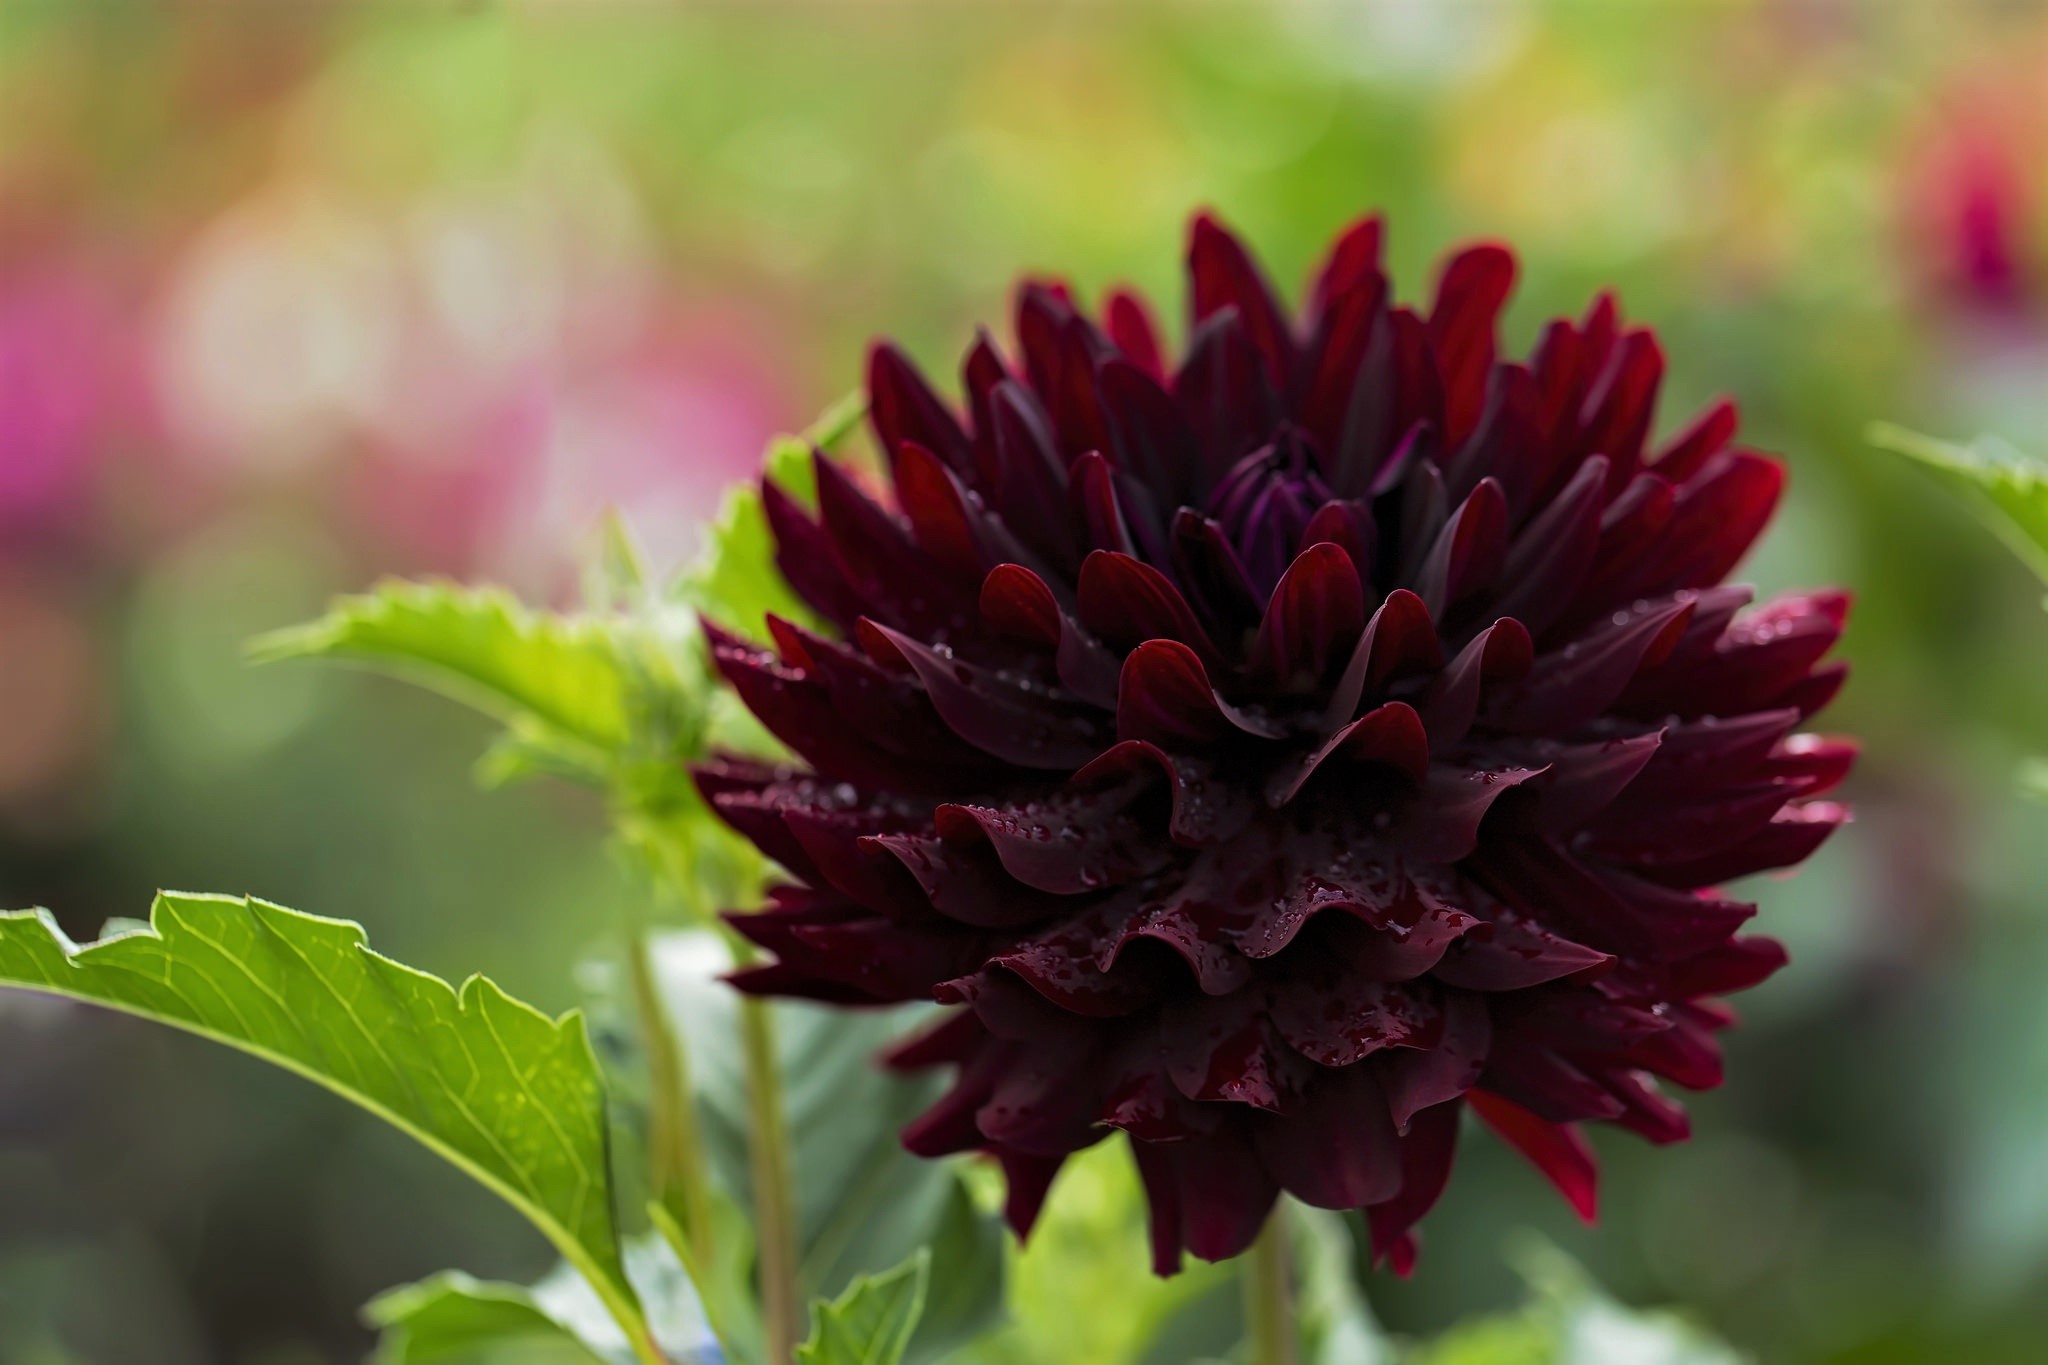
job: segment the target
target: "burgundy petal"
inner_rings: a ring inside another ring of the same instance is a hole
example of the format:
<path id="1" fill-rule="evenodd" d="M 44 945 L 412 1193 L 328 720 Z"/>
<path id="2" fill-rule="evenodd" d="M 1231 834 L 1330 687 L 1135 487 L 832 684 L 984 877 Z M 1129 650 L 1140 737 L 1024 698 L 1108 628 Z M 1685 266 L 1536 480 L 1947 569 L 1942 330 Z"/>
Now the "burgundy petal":
<path id="1" fill-rule="evenodd" d="M 1442 991 L 1443 1028 L 1434 1045 L 1419 1049 L 1402 1049 L 1383 1053 L 1374 1063 L 1388 1101 L 1391 1118 L 1398 1130 L 1406 1134 L 1416 1114 L 1465 1095 L 1481 1076 L 1492 1040 L 1491 1015 L 1481 998 L 1458 990 Z"/>
<path id="2" fill-rule="evenodd" d="M 1378 216 L 1372 214 L 1348 226 L 1332 245 L 1312 292 L 1313 307 L 1318 314 L 1326 312 L 1333 302 L 1379 273 L 1385 222 Z"/>
<path id="3" fill-rule="evenodd" d="M 1723 400 L 1706 410 L 1684 431 L 1674 438 L 1656 458 L 1653 467 L 1658 474 L 1675 484 L 1687 482 L 1710 459 L 1721 452 L 1733 438 L 1738 424 L 1738 412 L 1734 403 Z"/>
<path id="4" fill-rule="evenodd" d="M 1590 454 L 1606 455 L 1610 463 L 1609 491 L 1617 491 L 1640 468 L 1642 448 L 1653 417 L 1657 391 L 1664 371 L 1664 358 L 1653 336 L 1646 331 L 1634 331 L 1624 336 L 1605 374 L 1588 396 L 1582 421 L 1581 448 Z"/>
<path id="5" fill-rule="evenodd" d="M 1399 772 L 1412 783 L 1422 783 L 1428 771 L 1431 747 L 1420 717 L 1407 702 L 1389 702 L 1335 732 L 1315 748 L 1274 768 L 1266 788 L 1266 802 L 1276 808 L 1292 802 L 1305 785 L 1333 760 L 1348 764 L 1380 764 Z"/>
<path id="6" fill-rule="evenodd" d="M 1071 770 L 1099 753 L 1108 739 L 1095 712 L 1047 694 L 1046 689 L 955 657 L 949 657 L 886 626 L 872 625 L 871 629 L 889 644 L 919 679 L 938 714 L 964 740 L 991 755 L 1024 768 Z"/>
<path id="7" fill-rule="evenodd" d="M 957 418 L 936 395 L 908 359 L 894 346 L 883 342 L 870 349 L 868 367 L 869 418 L 881 449 L 893 463 L 905 442 L 917 444 L 944 461 L 951 470 L 963 476 L 973 475 L 972 447 Z"/>
<path id="8" fill-rule="evenodd" d="M 1473 1090 L 1468 1098 L 1474 1112 L 1498 1135 L 1528 1158 L 1557 1188 L 1585 1222 L 1595 1222 L 1597 1207 L 1597 1168 L 1589 1145 L 1573 1126 L 1551 1123 L 1506 1099 L 1483 1090 Z"/>
<path id="9" fill-rule="evenodd" d="M 1197 436 L 1203 452 L 1203 476 L 1199 483 L 1204 488 L 1245 454 L 1259 447 L 1284 412 L 1280 393 L 1272 381 L 1270 364 L 1235 305 L 1208 314 L 1193 331 L 1186 356 L 1173 382 L 1173 396 Z"/>
<path id="10" fill-rule="evenodd" d="M 1513 255 L 1500 246 L 1489 244 L 1469 248 L 1452 259 L 1440 277 L 1429 323 L 1430 337 L 1443 378 L 1446 397 L 1447 434 L 1450 444 L 1458 444 L 1477 421 L 1486 379 L 1493 363 L 1495 323 L 1514 284 L 1515 266 Z"/>
<path id="11" fill-rule="evenodd" d="M 1413 1263 L 1414 1250 L 1409 1231 L 1436 1202 L 1447 1182 L 1455 1153 L 1461 1104 L 1453 1100 L 1416 1113 L 1400 1139 L 1401 1189 L 1395 1197 L 1367 1208 L 1373 1260 L 1389 1259 L 1403 1275 Z"/>
<path id="12" fill-rule="evenodd" d="M 1533 665 L 1533 645 L 1527 630 L 1514 618 L 1502 618 L 1475 637 L 1431 682 L 1423 697 L 1422 709 L 1430 743 L 1435 746 L 1450 745 L 1466 735 L 1478 713 L 1483 690 L 1522 681 Z"/>
<path id="13" fill-rule="evenodd" d="M 1507 548 L 1508 516 L 1506 499 L 1497 480 L 1484 478 L 1449 519 L 1416 575 L 1416 592 L 1436 618 L 1467 601 L 1476 592 L 1492 586 L 1504 564 Z"/>
<path id="14" fill-rule="evenodd" d="M 1532 635 L 1541 635 L 1571 608 L 1572 596 L 1592 566 L 1598 550 L 1607 466 L 1604 456 L 1587 460 L 1561 493 L 1517 535 L 1508 552 L 1502 575 L 1503 589 L 1497 609 L 1504 615 L 1521 620 Z"/>
<path id="15" fill-rule="evenodd" d="M 1655 665 L 1675 646 L 1694 609 L 1691 600 L 1674 599 L 1615 614 L 1614 622 L 1535 660 L 1529 679 L 1498 706 L 1491 719 L 1503 728 L 1519 732 L 1568 732 L 1610 708 L 1640 671 Z"/>
<path id="16" fill-rule="evenodd" d="M 1109 337 L 1128 360 L 1156 381 L 1163 382 L 1165 375 L 1163 352 L 1158 339 L 1158 329 L 1145 302 L 1132 291 L 1116 290 L 1109 295 L 1105 307 L 1105 325 Z"/>
<path id="17" fill-rule="evenodd" d="M 917 543 L 942 569 L 955 573 L 978 573 L 983 567 L 983 553 L 968 506 L 967 493 L 957 474 L 926 448 L 908 440 L 898 446 L 895 473 L 897 492 Z"/>
<path id="18" fill-rule="evenodd" d="M 1126 554 L 1097 549 L 1083 561 L 1079 576 L 1079 614 L 1083 623 L 1110 646 L 1127 651 L 1147 641 L 1161 639 L 1179 642 L 1213 661 L 1222 657 L 1177 587 L 1162 572 Z"/>
<path id="19" fill-rule="evenodd" d="M 1325 725 L 1333 728 L 1347 723 L 1354 715 L 1361 699 L 1375 694 L 1394 679 L 1441 667 L 1443 660 L 1442 645 L 1427 608 L 1415 594 L 1399 588 L 1389 595 L 1367 624 L 1333 692 L 1324 716 Z"/>
<path id="20" fill-rule="evenodd" d="M 1121 674 L 1117 707 L 1117 740 L 1141 740 L 1168 748 L 1207 748 L 1230 731 L 1230 723 L 1196 652 L 1175 640 L 1156 639 L 1143 642 L 1126 657 Z"/>
<path id="21" fill-rule="evenodd" d="M 1114 707 L 1120 662 L 1061 607 L 1050 588 L 1037 573 L 1016 564 L 999 564 L 983 579 L 979 605 L 982 619 L 994 629 L 1010 637 L 1052 647 L 1055 671 L 1061 685 L 1080 699 L 1105 708 Z"/>
<path id="22" fill-rule="evenodd" d="M 1469 934 L 1450 950 L 1434 970 L 1436 979 L 1472 991 L 1497 992 L 1524 990 L 1611 963 L 1614 957 L 1552 933 L 1533 921 L 1502 910 L 1489 918 L 1490 934 Z"/>
<path id="23" fill-rule="evenodd" d="M 1330 298 L 1319 317 L 1308 355 L 1308 375 L 1299 418 L 1320 449 L 1335 454 L 1340 448 L 1346 419 L 1376 334 L 1383 325 L 1387 290 L 1385 279 L 1374 269 Z"/>
<path id="24" fill-rule="evenodd" d="M 1234 308 L 1263 363 L 1269 384 L 1277 394 L 1290 391 L 1297 362 L 1295 343 L 1271 291 L 1241 243 L 1209 215 L 1197 215 L 1192 228 L 1189 255 L 1194 321 L 1197 325 L 1225 308 Z"/>
<path id="25" fill-rule="evenodd" d="M 1299 679 L 1302 686 L 1313 686 L 1325 678 L 1338 658 L 1347 658 L 1365 625 L 1364 604 L 1357 571 L 1349 554 L 1334 544 L 1322 541 L 1301 552 L 1281 578 L 1272 595 L 1250 652 L 1253 672 L 1283 686 Z"/>
<path id="26" fill-rule="evenodd" d="M 1298 978 L 1274 996 L 1271 1021 L 1288 1044 L 1310 1060 L 1326 1067 L 1359 1070 L 1354 1064 L 1386 1047 L 1433 1048 L 1444 1027 L 1441 1009 L 1400 984 L 1368 983 L 1363 988 L 1349 987 L 1326 971 L 1320 977 Z"/>
<path id="27" fill-rule="evenodd" d="M 1253 1135 L 1262 1165 L 1278 1185 L 1313 1207 L 1349 1210 L 1393 1198 L 1399 1191 L 1402 1178 L 1398 1140 L 1383 1097 L 1368 1068 L 1350 1067 L 1316 1080 L 1299 1109 L 1285 1117 L 1257 1124 Z"/>
<path id="28" fill-rule="evenodd" d="M 1076 894 L 1118 884 L 1157 870 L 1169 855 L 1127 811 L 1132 797 L 1127 790 L 1078 788 L 1004 807 L 955 804 L 939 805 L 933 816 L 939 836 L 953 842 L 987 841 L 1009 874 L 1025 885 L 1056 894 Z"/>

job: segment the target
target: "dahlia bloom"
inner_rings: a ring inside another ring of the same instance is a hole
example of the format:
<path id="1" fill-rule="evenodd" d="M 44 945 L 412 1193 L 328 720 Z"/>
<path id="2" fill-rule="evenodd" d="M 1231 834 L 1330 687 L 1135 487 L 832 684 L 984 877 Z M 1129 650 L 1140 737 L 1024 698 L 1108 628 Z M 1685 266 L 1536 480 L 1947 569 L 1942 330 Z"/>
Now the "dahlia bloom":
<path id="1" fill-rule="evenodd" d="M 933 999 L 958 1008 L 890 1056 L 896 1067 L 952 1067 L 952 1087 L 903 1136 L 915 1153 L 990 1152 L 1006 1169 L 1011 1224 L 1025 1234 L 1065 1156 L 1122 1129 L 1148 1192 L 1156 1270 L 1243 1252 L 1282 1190 L 1316 1206 L 1365 1210 L 1376 1259 L 1412 1265 L 1415 1225 L 1443 1190 L 1467 1107 L 1592 1216 L 1596 1174 L 1579 1123 L 1610 1121 L 1660 1143 L 1685 1137 L 1688 1121 L 1659 1083 L 1699 1090 L 1721 1080 L 1719 996 L 1757 984 L 1786 960 L 1772 939 L 1735 936 L 1755 910 L 1710 888 L 1803 859 L 1846 815 L 1817 796 L 1845 776 L 1849 746 L 1794 733 L 1841 685 L 1844 669 L 1819 664 L 1842 628 L 1846 598 L 1824 591 L 1746 611 L 1748 590 L 1718 585 L 1767 523 L 1783 482 L 1777 462 L 1733 445 L 1736 411 L 1724 402 L 1654 450 L 1648 437 L 1664 359 L 1650 332 L 1623 327 L 1611 298 L 1548 328 L 1526 363 L 1499 357 L 1495 332 L 1515 264 L 1500 246 L 1475 245 L 1448 261 L 1427 311 L 1395 305 L 1380 266 L 1381 223 L 1366 219 L 1336 241 L 1299 321 L 1285 312 L 1240 243 L 1205 216 L 1191 230 L 1191 336 L 1174 364 L 1142 301 L 1115 293 L 1096 320 L 1057 284 L 1021 290 L 1012 355 L 983 335 L 965 357 L 961 415 L 887 344 L 872 351 L 867 391 L 891 486 L 877 492 L 821 457 L 816 517 L 772 485 L 762 490 L 784 575 L 829 629 L 771 620 L 773 651 L 715 633 L 717 666 L 804 767 L 716 763 L 699 780 L 723 816 L 797 879 L 735 925 L 773 957 L 735 977 L 742 989 L 857 1005 Z"/>

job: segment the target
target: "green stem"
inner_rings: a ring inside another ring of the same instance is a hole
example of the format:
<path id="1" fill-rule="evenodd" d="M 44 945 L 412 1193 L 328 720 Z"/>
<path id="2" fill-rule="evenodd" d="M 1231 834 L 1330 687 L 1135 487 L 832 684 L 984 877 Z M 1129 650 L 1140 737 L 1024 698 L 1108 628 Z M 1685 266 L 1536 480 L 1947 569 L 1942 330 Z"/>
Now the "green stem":
<path id="1" fill-rule="evenodd" d="M 641 1365 L 672 1365 L 670 1358 L 655 1338 L 638 1304 L 619 1301 L 615 1294 L 601 1292 L 600 1294 L 615 1321 L 624 1332 L 636 1360 Z"/>
<path id="2" fill-rule="evenodd" d="M 749 1135 L 758 1253 L 758 1275 L 767 1365 L 792 1365 L 799 1326 L 799 1295 L 793 1182 L 772 1015 L 768 1003 L 750 995 L 740 1000 L 740 1017 L 751 1112 Z"/>
<path id="3" fill-rule="evenodd" d="M 1293 1365 L 1296 1359 L 1290 1260 L 1283 1204 L 1276 1204 L 1257 1240 L 1247 1253 L 1241 1273 L 1247 1330 L 1252 1349 L 1252 1365 Z"/>
<path id="4" fill-rule="evenodd" d="M 644 924 L 633 924 L 628 931 L 627 965 L 647 1057 L 650 1081 L 648 1150 L 652 1191 L 656 1200 L 681 1217 L 691 1249 L 701 1265 L 709 1262 L 713 1232 L 709 1201 L 710 1177 L 692 1093 L 687 1052 L 666 1007 L 654 967 L 651 935 Z"/>

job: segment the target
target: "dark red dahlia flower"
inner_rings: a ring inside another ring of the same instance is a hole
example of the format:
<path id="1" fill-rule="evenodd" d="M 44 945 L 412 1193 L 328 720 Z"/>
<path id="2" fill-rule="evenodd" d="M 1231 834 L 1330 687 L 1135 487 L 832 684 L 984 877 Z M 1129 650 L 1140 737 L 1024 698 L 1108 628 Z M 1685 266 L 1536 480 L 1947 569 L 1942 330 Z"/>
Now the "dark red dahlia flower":
<path id="1" fill-rule="evenodd" d="M 1553 321 L 1526 363 L 1497 356 L 1496 326 L 1515 268 L 1506 250 L 1482 244 L 1452 258 L 1426 311 L 1395 305 L 1381 268 L 1377 219 L 1345 232 L 1315 281 L 1304 320 L 1289 318 L 1238 241 L 1202 217 L 1191 240 L 1192 334 L 1176 365 L 1139 300 L 1113 294 L 1098 323 L 1056 284 L 1021 291 L 1014 354 L 981 337 L 965 358 L 963 416 L 888 345 L 872 352 L 868 396 L 891 487 L 878 495 L 820 458 L 818 515 L 764 488 L 783 573 L 831 630 L 772 621 L 773 653 L 718 634 L 716 661 L 747 704 L 808 766 L 786 770 L 722 763 L 699 779 L 723 816 L 798 879 L 736 925 L 774 959 L 735 978 L 746 989 L 856 1005 L 932 999 L 961 1007 L 891 1060 L 957 1069 L 951 1089 L 903 1135 L 919 1154 L 986 1150 L 1007 1170 L 1011 1223 L 1025 1233 L 1064 1157 L 1118 1128 L 1127 1134 L 1150 1200 L 1156 1269 L 1244 1251 L 1278 1195 L 1368 1212 L 1375 1254 L 1406 1270 L 1414 1225 L 1443 1190 L 1466 1105 L 1592 1216 L 1595 1172 L 1577 1123 L 1608 1120 L 1662 1143 L 1688 1131 L 1660 1080 L 1698 1090 L 1721 1080 L 1719 996 L 1756 984 L 1786 960 L 1775 941 L 1733 935 L 1755 910 L 1710 889 L 1728 879 L 1801 861 L 1846 815 L 1815 797 L 1845 776 L 1848 745 L 1790 733 L 1838 690 L 1844 669 L 1819 665 L 1843 626 L 1845 597 L 1816 592 L 1745 612 L 1747 589 L 1718 586 L 1766 524 L 1781 489 L 1780 465 L 1732 444 L 1736 411 L 1725 403 L 1652 449 L 1661 350 L 1602 297 L 1581 322 Z"/>

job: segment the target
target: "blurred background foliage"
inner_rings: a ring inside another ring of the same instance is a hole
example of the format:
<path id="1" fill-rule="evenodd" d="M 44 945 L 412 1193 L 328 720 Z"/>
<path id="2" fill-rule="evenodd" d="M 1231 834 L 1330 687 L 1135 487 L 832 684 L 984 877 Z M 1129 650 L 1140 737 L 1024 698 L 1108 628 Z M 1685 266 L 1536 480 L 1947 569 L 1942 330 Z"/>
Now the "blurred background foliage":
<path id="1" fill-rule="evenodd" d="M 1659 1154 L 1602 1132 L 1606 1218 L 1586 1231 L 1510 1155 L 1469 1143 L 1415 1279 L 1372 1284 L 1381 1317 L 1418 1333 L 1521 1300 L 1504 1230 L 1541 1229 L 1627 1301 L 1676 1303 L 1767 1362 L 2038 1361 L 2048 1318 L 2048 808 L 2014 799 L 2013 755 L 2048 749 L 2039 587 L 1925 481 L 1863 443 L 1871 418 L 2048 448 L 2048 7 L 2023 0 L 1701 0 L 1147 6 L 872 3 L 437 7 L 0 2 L 0 905 L 50 904 L 77 934 L 143 909 L 157 885 L 251 892 L 366 923 L 382 948 L 443 974 L 480 970 L 550 1008 L 574 1003 L 570 972 L 632 890 L 604 855 L 597 802 L 542 783 L 479 800 L 468 771 L 489 727 L 400 685 L 313 670 L 244 668 L 241 643 L 383 573 L 453 573 L 557 601 L 613 505 L 660 564 L 677 563 L 771 432 L 798 427 L 855 383 L 862 342 L 886 330 L 941 372 L 1021 272 L 1064 271 L 1086 292 L 1130 280 L 1177 310 L 1182 222 L 1196 205 L 1219 208 L 1291 285 L 1340 223 L 1383 208 L 1410 297 L 1448 244 L 1475 235 L 1510 239 L 1524 260 L 1513 338 L 1613 285 L 1671 356 L 1667 427 L 1719 391 L 1742 402 L 1749 439 L 1791 463 L 1790 503 L 1747 574 L 1766 589 L 1840 581 L 1860 598 L 1846 650 L 1857 678 L 1827 723 L 1865 738 L 1856 824 L 1797 878 L 1756 889 L 1796 965 L 1745 1001 L 1726 1090 L 1695 1105 L 1697 1140 Z M 0 998 L 0 1365 L 357 1360 L 369 1294 L 451 1263 L 518 1280 L 546 1267 L 545 1248 L 453 1173 L 306 1087 L 195 1043 L 60 1005 Z M 1112 1173 L 1084 1162 L 1019 1284 L 1027 1320 L 989 1358 L 1049 1360 L 1031 1304 L 1081 1323 L 1128 1319 L 1138 1216 Z M 1161 1314 L 1202 1290 L 1198 1279 L 1136 1296 Z M 1106 1325 L 1087 1351 L 1129 1349 Z"/>

